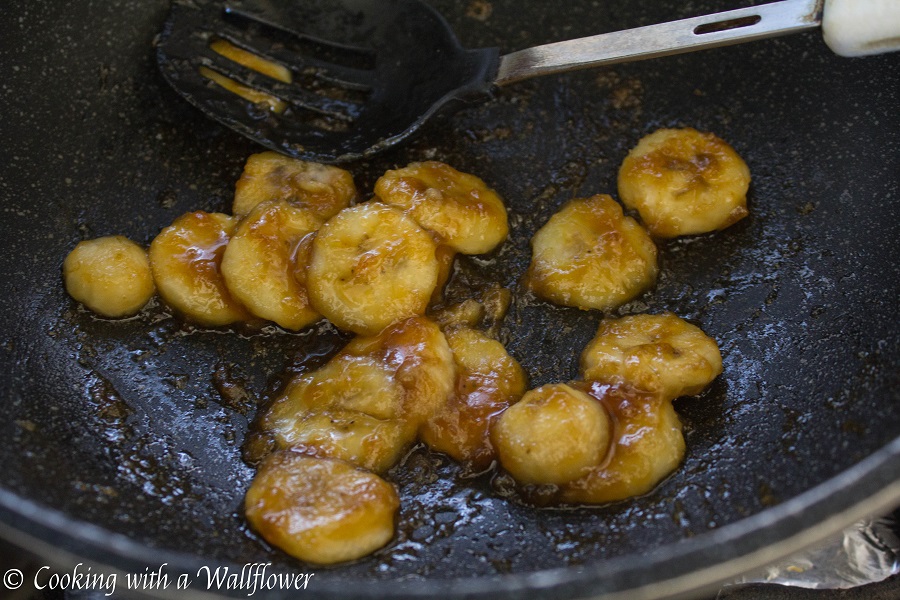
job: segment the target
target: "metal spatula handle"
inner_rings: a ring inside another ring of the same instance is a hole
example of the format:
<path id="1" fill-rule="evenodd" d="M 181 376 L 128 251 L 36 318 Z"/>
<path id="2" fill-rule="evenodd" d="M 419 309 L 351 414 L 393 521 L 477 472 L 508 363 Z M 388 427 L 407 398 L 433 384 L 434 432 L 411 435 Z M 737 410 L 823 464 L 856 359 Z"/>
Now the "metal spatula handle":
<path id="1" fill-rule="evenodd" d="M 823 10 L 839 16 L 830 20 L 826 17 L 826 40 L 835 52 L 846 55 L 883 52 L 900 48 L 900 0 L 782 0 L 763 5 L 545 45 L 514 52 L 502 57 L 495 84 L 502 85 L 541 75 L 670 55 L 782 35 L 816 28 L 822 25 Z M 840 38 L 842 45 L 834 44 L 831 39 Z M 872 52 L 866 52 L 865 47 L 871 47 Z"/>

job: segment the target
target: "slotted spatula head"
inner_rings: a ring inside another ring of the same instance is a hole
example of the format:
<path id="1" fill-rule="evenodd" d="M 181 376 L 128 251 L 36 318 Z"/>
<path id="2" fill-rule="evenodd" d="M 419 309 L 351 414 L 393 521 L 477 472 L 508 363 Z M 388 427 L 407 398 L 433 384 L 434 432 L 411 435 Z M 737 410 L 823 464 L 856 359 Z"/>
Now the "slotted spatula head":
<path id="1" fill-rule="evenodd" d="M 324 162 L 342 162 L 373 154 L 409 136 L 440 108 L 454 101 L 489 95 L 499 59 L 498 49 L 469 50 L 462 48 L 444 19 L 430 7 L 417 0 L 242 0 L 236 1 L 176 0 L 157 44 L 158 59 L 163 75 L 182 96 L 213 118 L 268 148 L 299 158 Z M 218 42 L 286 67 L 290 78 L 244 66 L 213 49 Z M 284 101 L 274 110 L 268 103 L 244 99 L 214 80 L 223 77 L 241 86 Z"/>

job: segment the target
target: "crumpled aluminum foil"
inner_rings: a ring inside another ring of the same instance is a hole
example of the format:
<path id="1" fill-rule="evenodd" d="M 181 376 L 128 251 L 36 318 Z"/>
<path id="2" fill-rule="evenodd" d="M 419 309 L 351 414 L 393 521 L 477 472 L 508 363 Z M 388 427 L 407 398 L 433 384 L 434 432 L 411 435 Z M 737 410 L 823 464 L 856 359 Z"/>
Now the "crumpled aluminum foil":
<path id="1" fill-rule="evenodd" d="M 900 572 L 900 512 L 886 517 L 860 521 L 840 534 L 811 549 L 769 566 L 761 571 L 749 574 L 734 582 L 736 584 L 759 583 L 770 583 L 814 589 L 847 589 L 870 583 L 878 583 Z"/>

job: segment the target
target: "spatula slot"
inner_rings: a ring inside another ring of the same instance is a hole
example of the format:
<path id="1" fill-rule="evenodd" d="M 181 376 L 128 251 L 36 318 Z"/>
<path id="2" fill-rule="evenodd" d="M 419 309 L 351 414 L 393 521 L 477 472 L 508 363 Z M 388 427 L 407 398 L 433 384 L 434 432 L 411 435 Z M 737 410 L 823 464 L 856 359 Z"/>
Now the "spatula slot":
<path id="1" fill-rule="evenodd" d="M 292 79 L 290 70 L 281 64 L 261 55 L 253 49 L 244 48 L 222 37 L 214 36 L 208 45 L 211 50 L 231 61 L 244 66 L 269 77 L 285 83 L 291 83 Z"/>
<path id="2" fill-rule="evenodd" d="M 197 69 L 199 74 L 221 88 L 250 102 L 258 108 L 267 109 L 275 113 L 283 113 L 288 105 L 284 100 L 266 92 L 261 91 L 251 86 L 245 84 L 226 74 L 219 71 L 212 66 L 202 65 Z"/>
<path id="3" fill-rule="evenodd" d="M 759 15 L 751 15 L 751 16 L 712 22 L 699 25 L 692 32 L 697 35 L 702 35 L 719 32 L 737 29 L 752 26 L 758 24 L 763 18 Z"/>
<path id="4" fill-rule="evenodd" d="M 256 105 L 269 106 L 273 112 L 279 113 L 286 112 L 287 107 L 302 109 L 343 122 L 350 122 L 356 119 L 360 111 L 360 105 L 351 101 L 327 97 L 298 85 L 287 84 L 274 80 L 240 64 L 223 59 L 218 61 L 205 56 L 200 59 L 200 74 L 226 90 L 243 98 Z"/>
<path id="5" fill-rule="evenodd" d="M 222 35 L 211 35 L 209 48 L 229 61 L 229 65 L 234 64 L 234 69 L 239 70 L 243 67 L 269 78 L 288 84 L 296 84 L 291 88 L 293 96 L 300 90 L 342 103 L 360 105 L 367 102 L 372 89 L 364 83 L 348 84 L 332 75 L 328 67 L 309 65 L 294 71 L 290 70 L 278 61 L 276 57 L 267 56 L 262 52 L 248 46 L 245 41 Z M 247 72 L 242 78 L 239 72 L 235 74 L 249 85 L 258 85 L 262 83 Z M 226 71 L 225 65 L 217 60 L 221 70 Z M 269 85 L 279 87 L 272 81 Z M 283 89 L 281 93 L 291 93 Z"/>
<path id="6" fill-rule="evenodd" d="M 297 87 L 308 90 L 324 97 L 347 103 L 362 105 L 367 102 L 372 89 L 367 85 L 348 86 L 345 82 L 333 79 L 326 68 L 310 66 L 296 73 L 294 79 Z"/>
<path id="7" fill-rule="evenodd" d="M 315 59 L 320 62 L 356 70 L 368 71 L 375 68 L 376 56 L 374 51 L 359 47 L 330 42 L 296 31 L 271 25 L 263 16 L 229 7 L 224 10 L 224 22 L 255 38 L 264 38 L 272 41 L 273 47 L 279 47 L 282 51 L 294 56 L 299 55 Z"/>

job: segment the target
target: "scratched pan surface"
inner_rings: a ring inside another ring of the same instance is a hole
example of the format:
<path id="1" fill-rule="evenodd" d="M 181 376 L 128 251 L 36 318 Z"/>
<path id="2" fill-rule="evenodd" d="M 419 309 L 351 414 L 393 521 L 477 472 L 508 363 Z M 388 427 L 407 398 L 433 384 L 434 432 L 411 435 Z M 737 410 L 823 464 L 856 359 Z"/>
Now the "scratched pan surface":
<path id="1" fill-rule="evenodd" d="M 577 377 L 577 358 L 602 315 L 551 306 L 533 299 L 521 288 L 531 234 L 568 198 L 615 191 L 616 166 L 640 136 L 661 126 L 688 125 L 715 132 L 735 146 L 753 171 L 750 217 L 724 232 L 661 244 L 661 276 L 655 289 L 622 309 L 621 313 L 671 310 L 696 322 L 720 342 L 726 370 L 704 397 L 676 402 L 685 423 L 688 452 L 683 467 L 646 497 L 601 508 L 539 511 L 504 497 L 504 486 L 487 475 L 464 481 L 449 460 L 419 450 L 392 476 L 403 494 L 398 536 L 389 547 L 352 565 L 316 570 L 314 589 L 324 597 L 479 595 L 576 596 L 628 590 L 677 578 L 717 566 L 726 575 L 733 563 L 766 547 L 786 548 L 791 540 L 874 496 L 885 507 L 898 474 L 896 439 L 900 432 L 900 322 L 897 318 L 900 283 L 900 55 L 851 60 L 835 58 L 813 33 L 692 55 L 535 80 L 499 92 L 493 100 L 431 124 L 410 145 L 349 167 L 365 192 L 383 170 L 419 159 L 439 159 L 481 176 L 502 194 L 511 209 L 512 238 L 492 257 L 461 260 L 449 294 L 464 298 L 496 280 L 517 297 L 503 326 L 504 341 L 536 385 Z M 156 69 L 152 43 L 167 13 L 167 1 L 50 2 L 4 2 L 4 33 L 0 38 L 0 201 L 2 205 L 0 392 L 0 511 L 3 533 L 37 550 L 56 548 L 127 572 L 167 562 L 177 569 L 266 561 L 285 571 L 311 571 L 261 542 L 241 519 L 241 498 L 254 472 L 241 461 L 241 446 L 256 403 L 271 394 L 285 369 L 338 348 L 344 339 L 326 325 L 293 334 L 271 328 L 213 331 L 191 328 L 158 304 L 125 323 L 96 319 L 65 295 L 59 274 L 64 256 L 80 239 L 120 233 L 146 245 L 160 229 L 188 210 L 228 211 L 234 183 L 254 145 L 204 118 L 167 87 Z M 459 2 L 435 1 L 467 46 L 497 45 L 506 50 L 744 5 L 740 2 Z"/>

